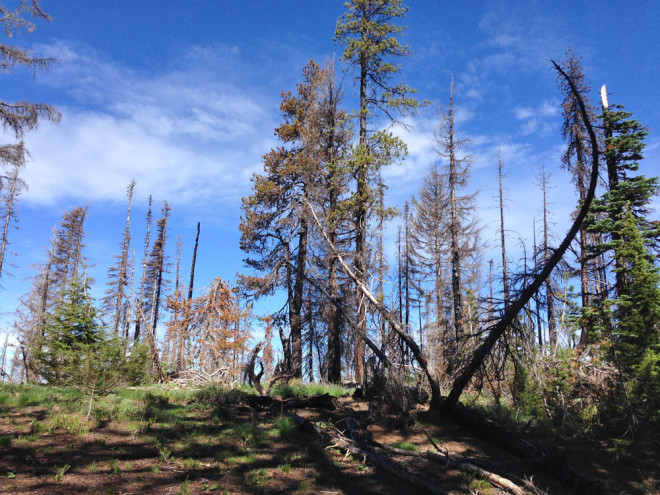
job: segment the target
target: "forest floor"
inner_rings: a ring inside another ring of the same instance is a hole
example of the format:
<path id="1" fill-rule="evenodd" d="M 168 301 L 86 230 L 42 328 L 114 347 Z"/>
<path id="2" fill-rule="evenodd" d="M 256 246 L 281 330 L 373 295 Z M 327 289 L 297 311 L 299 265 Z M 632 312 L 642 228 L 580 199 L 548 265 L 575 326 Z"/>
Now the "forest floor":
<path id="1" fill-rule="evenodd" d="M 355 418 L 378 444 L 414 452 L 437 451 L 429 439 L 453 459 L 469 460 L 514 481 L 525 493 L 576 493 L 538 461 L 519 459 L 502 448 L 482 440 L 453 421 L 433 415 L 421 408 L 414 423 L 404 429 L 370 421 L 367 403 L 345 396 L 312 407 L 304 398 L 290 397 L 251 403 L 245 393 L 222 392 L 218 395 L 166 388 L 122 389 L 116 394 L 95 399 L 88 417 L 89 397 L 73 390 L 0 385 L 0 493 L 71 494 L 77 493 L 248 494 L 425 494 L 425 490 L 360 455 L 350 455 L 332 439 L 295 425 L 295 419 L 305 418 L 318 428 L 337 435 L 342 430 L 340 418 Z M 605 442 L 583 442 L 566 448 L 564 460 L 584 471 L 604 493 L 660 493 L 658 465 L 652 458 L 644 462 Z M 440 492 L 463 494 L 491 494 L 508 493 L 477 474 L 453 463 L 389 453 L 383 457 L 406 476 L 437 486 Z"/>

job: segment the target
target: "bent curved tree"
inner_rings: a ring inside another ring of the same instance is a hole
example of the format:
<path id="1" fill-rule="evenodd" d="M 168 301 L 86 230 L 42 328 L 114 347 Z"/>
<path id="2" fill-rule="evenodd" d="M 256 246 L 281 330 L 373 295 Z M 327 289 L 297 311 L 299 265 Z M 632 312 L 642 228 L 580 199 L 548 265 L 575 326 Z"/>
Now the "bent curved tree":
<path id="1" fill-rule="evenodd" d="M 441 404 L 441 410 L 446 411 L 456 404 L 460 396 L 474 374 L 482 364 L 493 348 L 495 344 L 523 308 L 546 280 L 562 258 L 578 232 L 589 210 L 594 197 L 598 179 L 598 141 L 592 126 L 584 103 L 573 81 L 557 63 L 552 61 L 556 70 L 567 82 L 576 99 L 589 134 L 592 152 L 592 166 L 588 191 L 577 215 L 570 229 L 565 238 L 530 284 L 522 293 L 519 298 L 508 306 L 503 316 L 492 328 L 484 342 L 475 350 L 469 363 L 455 380 L 448 396 Z"/>

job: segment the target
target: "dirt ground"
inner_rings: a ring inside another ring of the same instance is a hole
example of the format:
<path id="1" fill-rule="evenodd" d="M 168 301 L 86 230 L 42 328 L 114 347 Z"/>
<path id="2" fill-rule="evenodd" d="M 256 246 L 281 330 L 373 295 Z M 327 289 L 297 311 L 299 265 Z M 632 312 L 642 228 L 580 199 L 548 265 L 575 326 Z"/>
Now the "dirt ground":
<path id="1" fill-rule="evenodd" d="M 528 463 L 487 442 L 481 440 L 453 422 L 420 410 L 416 421 L 405 429 L 370 423 L 366 404 L 344 396 L 337 411 L 320 408 L 292 408 L 284 401 L 264 407 L 241 404 L 203 407 L 198 404 L 161 399 L 150 405 L 151 409 L 136 420 L 106 420 L 39 407 L 5 409 L 0 417 L 0 493 L 61 494 L 89 493 L 128 494 L 186 494 L 209 493 L 234 494 L 411 494 L 424 493 L 420 487 L 411 484 L 356 456 L 349 455 L 330 440 L 302 431 L 283 419 L 296 414 L 329 431 L 342 431 L 337 417 L 353 417 L 361 422 L 378 443 L 421 452 L 434 449 L 429 437 L 444 451 L 452 455 L 477 460 L 496 472 L 505 473 L 522 487 L 527 480 L 525 491 L 556 494 L 573 492 L 541 466 Z M 392 461 L 404 470 L 450 493 L 463 494 L 497 494 L 506 492 L 468 471 L 419 457 L 392 456 Z M 581 462 L 590 466 L 591 473 L 603 481 L 606 493 L 651 493 L 659 486 L 653 477 L 638 483 L 617 483 L 615 479 L 630 469 L 624 458 L 617 464 L 607 464 L 599 453 L 594 452 L 593 463 Z"/>

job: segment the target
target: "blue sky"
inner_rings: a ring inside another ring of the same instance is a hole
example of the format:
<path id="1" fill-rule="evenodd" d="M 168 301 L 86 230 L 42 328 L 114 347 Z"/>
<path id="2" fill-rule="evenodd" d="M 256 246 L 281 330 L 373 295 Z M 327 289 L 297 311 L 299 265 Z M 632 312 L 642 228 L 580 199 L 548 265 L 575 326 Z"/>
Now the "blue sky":
<path id="1" fill-rule="evenodd" d="M 340 57 L 343 49 L 332 42 L 337 20 L 344 10 L 343 2 L 326 0 L 250 1 L 117 0 L 105 1 L 43 0 L 43 8 L 54 17 L 52 23 L 40 23 L 36 32 L 13 38 L 10 42 L 31 48 L 35 54 L 59 58 L 59 63 L 36 75 L 19 68 L 3 76 L 3 99 L 49 102 L 64 114 L 60 124 L 45 123 L 25 138 L 32 156 L 23 176 L 31 189 L 22 195 L 19 209 L 20 229 L 11 233 L 15 277 L 3 277 L 4 290 L 0 292 L 1 330 L 10 326 L 17 299 L 29 289 L 30 265 L 43 262 L 51 233 L 65 209 L 88 204 L 86 251 L 101 294 L 107 266 L 118 251 L 125 220 L 125 188 L 133 177 L 137 184 L 132 214 L 134 251 L 141 258 L 147 197 L 153 195 L 156 210 L 165 199 L 173 206 L 169 242 L 172 257 L 177 236 L 183 241 L 183 273 L 188 273 L 196 222 L 202 222 L 196 287 L 203 287 L 217 275 L 233 282 L 245 255 L 238 249 L 240 198 L 250 193 L 250 175 L 261 170 L 261 156 L 276 144 L 272 130 L 279 122 L 280 91 L 294 90 L 305 62 Z M 611 102 L 623 103 L 650 131 L 642 173 L 660 176 L 660 48 L 660 4 L 654 0 L 632 1 L 423 1 L 410 1 L 404 39 L 414 54 L 402 62 L 402 80 L 419 90 L 419 97 L 434 102 L 411 121 L 412 131 L 395 130 L 408 143 L 410 154 L 404 163 L 385 170 L 389 204 L 400 206 L 420 188 L 424 176 L 437 158 L 433 151 L 433 130 L 438 121 L 437 104 L 447 104 L 450 72 L 454 74 L 458 133 L 472 140 L 473 180 L 470 190 L 479 189 L 479 214 L 486 227 L 484 240 L 495 243 L 495 182 L 498 147 L 502 152 L 507 178 L 510 242 L 531 236 L 532 217 L 540 215 L 541 199 L 534 180 L 543 164 L 552 175 L 550 192 L 557 234 L 562 236 L 576 200 L 568 176 L 558 168 L 562 149 L 560 96 L 550 59 L 562 60 L 568 47 L 580 55 L 596 101 L 601 84 L 607 83 Z M 346 105 L 354 104 L 353 72 L 349 69 L 345 77 Z"/>

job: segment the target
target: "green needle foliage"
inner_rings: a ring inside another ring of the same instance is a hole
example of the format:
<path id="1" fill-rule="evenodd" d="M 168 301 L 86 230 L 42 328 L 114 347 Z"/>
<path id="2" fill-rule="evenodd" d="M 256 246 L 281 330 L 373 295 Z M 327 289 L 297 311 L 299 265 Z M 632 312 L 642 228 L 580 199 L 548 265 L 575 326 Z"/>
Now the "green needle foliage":
<path id="1" fill-rule="evenodd" d="M 47 317 L 44 333 L 36 342 L 34 371 L 48 384 L 74 387 L 101 392 L 122 383 L 135 384 L 143 380 L 148 360 L 148 354 L 145 346 L 137 345 L 129 349 L 124 340 L 116 337 L 110 338 L 97 317 L 97 310 L 88 294 L 89 281 L 74 280 L 65 291 L 61 301 Z"/>
<path id="2" fill-rule="evenodd" d="M 660 238 L 660 223 L 648 220 L 650 199 L 660 191 L 658 179 L 637 174 L 645 145 L 644 140 L 649 132 L 619 105 L 604 109 L 603 118 L 606 140 L 604 153 L 607 166 L 609 191 L 595 202 L 587 222 L 589 231 L 601 234 L 604 241 L 592 249 L 595 256 L 606 254 L 613 261 L 615 278 L 613 290 L 603 302 L 601 311 L 600 342 L 607 342 L 606 354 L 624 374 L 632 403 L 630 408 L 641 422 L 660 419 L 660 302 L 660 276 L 654 254 Z"/>

